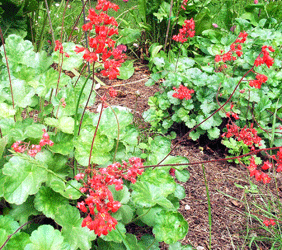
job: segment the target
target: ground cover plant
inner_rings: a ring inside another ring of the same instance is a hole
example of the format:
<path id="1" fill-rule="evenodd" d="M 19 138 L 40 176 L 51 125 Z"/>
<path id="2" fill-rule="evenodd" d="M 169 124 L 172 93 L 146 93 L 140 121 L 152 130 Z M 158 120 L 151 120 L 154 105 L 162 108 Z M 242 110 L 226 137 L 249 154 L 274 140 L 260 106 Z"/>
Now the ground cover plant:
<path id="1" fill-rule="evenodd" d="M 256 1 L 247 8 L 255 19 L 248 15 L 229 21 L 221 31 L 215 25 L 211 26 L 209 13 L 213 10 L 209 0 L 202 4 L 198 1 L 156 1 L 148 8 L 148 1 L 141 1 L 118 16 L 119 4 L 104 0 L 99 0 L 86 6 L 87 2 L 71 12 L 79 15 L 71 25 L 66 24 L 68 6 L 78 6 L 78 1 L 58 3 L 50 1 L 36 2 L 46 10 L 35 10 L 31 13 L 44 16 L 36 36 L 27 41 L 25 33 L 17 32 L 7 36 L 0 25 L 1 42 L 0 87 L 0 249 L 158 249 L 162 241 L 170 249 L 194 249 L 191 245 L 183 245 L 180 241 L 187 235 L 189 224 L 179 211 L 180 203 L 186 195 L 183 185 L 189 178 L 188 165 L 203 164 L 202 168 L 207 198 L 210 236 L 207 248 L 212 249 L 212 219 L 210 195 L 205 166 L 209 161 L 189 163 L 186 157 L 170 155 L 187 136 L 195 141 L 204 136 L 225 145 L 230 155 L 226 158 L 213 161 L 234 161 L 248 170 L 250 179 L 266 186 L 273 181 L 276 185 L 277 195 L 261 195 L 263 203 L 254 203 L 257 212 L 248 210 L 246 214 L 260 225 L 264 235 L 250 235 L 247 227 L 246 239 L 250 249 L 265 241 L 270 249 L 280 249 L 281 202 L 276 178 L 282 170 L 281 123 L 281 23 L 273 17 L 266 16 L 268 3 L 257 5 Z M 147 60 L 152 73 L 147 85 L 158 84 L 160 91 L 149 99 L 150 109 L 143 113 L 144 120 L 151 124 L 150 134 L 143 135 L 131 112 L 126 108 L 109 104 L 120 94 L 115 87 L 104 83 L 104 79 L 126 79 L 131 77 L 134 71 L 133 64 L 125 53 L 129 47 L 134 55 Z M 175 138 L 177 123 L 186 126 L 184 135 L 171 147 L 171 138 Z M 143 41 L 157 36 L 155 28 L 168 31 L 160 40 Z M 56 14 L 49 15 L 57 6 L 62 18 L 62 24 L 56 24 Z M 140 235 L 129 229 L 135 226 L 144 228 L 148 231 Z M 127 26 L 126 14 L 132 20 L 136 20 L 135 29 Z M 142 13 L 140 24 L 136 16 L 135 7 Z M 91 107 L 94 103 L 99 107 L 94 113 Z M 257 188 L 252 186 L 251 192 L 257 192 Z M 244 186 L 236 186 L 245 190 Z M 50 33 L 45 31 L 48 26 Z"/>

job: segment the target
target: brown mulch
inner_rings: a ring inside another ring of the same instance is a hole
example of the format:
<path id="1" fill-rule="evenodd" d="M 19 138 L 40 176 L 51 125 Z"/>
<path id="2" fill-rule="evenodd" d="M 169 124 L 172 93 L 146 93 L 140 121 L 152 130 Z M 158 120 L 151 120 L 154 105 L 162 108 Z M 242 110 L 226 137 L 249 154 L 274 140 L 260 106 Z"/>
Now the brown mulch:
<path id="1" fill-rule="evenodd" d="M 255 200 L 256 204 L 261 203 L 260 198 L 255 194 L 250 193 L 246 194 L 244 190 L 235 186 L 235 183 L 244 186 L 249 186 L 250 181 L 247 169 L 241 166 L 225 162 L 205 163 L 205 169 L 208 185 L 211 204 L 212 221 L 211 238 L 211 249 L 215 250 L 242 249 L 257 249 L 259 248 L 248 248 L 248 242 L 245 238 L 247 225 L 252 228 L 256 228 L 256 231 L 249 230 L 249 235 L 258 233 L 259 225 L 256 221 L 247 216 L 247 212 L 245 200 L 248 200 L 248 205 L 252 208 L 251 202 Z M 185 189 L 187 194 L 186 198 L 180 201 L 180 211 L 189 224 L 189 231 L 186 237 L 182 241 L 183 244 L 190 244 L 198 250 L 209 249 L 209 236 L 208 205 L 202 165 L 198 165 L 188 166 L 191 176 L 189 180 L 185 183 L 181 183 Z M 130 79 L 125 81 L 117 80 L 109 81 L 100 77 L 105 82 L 107 86 L 102 86 L 97 92 L 102 95 L 107 90 L 109 86 L 113 86 L 118 92 L 117 98 L 109 100 L 109 104 L 129 107 L 143 128 L 142 113 L 149 108 L 147 99 L 159 90 L 158 86 L 146 87 L 145 83 L 149 78 L 149 72 L 146 66 L 139 64 L 135 64 L 135 73 Z M 224 152 L 216 152 L 209 148 L 208 144 L 204 146 L 187 139 L 183 141 L 172 153 L 174 155 L 179 155 L 187 157 L 190 162 L 195 162 L 211 160 L 222 158 Z M 167 244 L 161 243 L 159 249 L 168 249 Z M 261 184 L 252 179 L 250 180 L 261 188 L 265 187 Z M 138 227 L 132 225 L 131 232 L 135 230 L 142 232 Z M 260 249 L 269 249 L 269 247 L 261 243 Z M 279 175 L 278 182 L 281 187 L 281 175 Z M 273 183 L 269 189 L 275 190 Z M 97 109 L 97 104 L 93 108 Z"/>

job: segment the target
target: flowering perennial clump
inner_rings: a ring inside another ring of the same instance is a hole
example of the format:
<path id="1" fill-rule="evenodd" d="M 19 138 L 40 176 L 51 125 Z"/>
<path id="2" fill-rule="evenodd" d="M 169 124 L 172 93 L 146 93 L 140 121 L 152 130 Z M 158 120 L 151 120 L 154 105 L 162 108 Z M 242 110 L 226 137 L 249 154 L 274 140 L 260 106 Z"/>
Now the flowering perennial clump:
<path id="1" fill-rule="evenodd" d="M 35 157 L 37 153 L 39 153 L 41 150 L 43 146 L 47 145 L 52 146 L 54 145 L 53 141 L 51 141 L 48 134 L 44 128 L 43 130 L 43 134 L 41 139 L 39 143 L 39 145 L 33 144 L 30 147 L 30 144 L 22 141 L 18 141 L 14 143 L 13 144 L 11 147 L 15 152 L 19 153 L 23 153 L 26 151 L 28 155 L 32 156 L 30 157 Z"/>
<path id="2" fill-rule="evenodd" d="M 172 96 L 181 100 L 185 99 L 187 100 L 192 98 L 191 94 L 195 92 L 194 91 L 192 88 L 191 90 L 186 87 L 182 85 L 180 85 L 178 89 L 174 87 L 173 88 L 176 92 L 175 94 L 174 92 Z"/>
<path id="3" fill-rule="evenodd" d="M 119 9 L 119 6 L 109 1 L 103 0 L 98 0 L 98 3 L 95 10 L 101 10 L 98 14 L 94 9 L 90 9 L 89 12 L 88 18 L 90 21 L 82 26 L 84 31 L 88 31 L 95 30 L 95 37 L 88 37 L 89 41 L 89 45 L 90 49 L 76 46 L 75 52 L 78 53 L 84 52 L 83 57 L 87 62 L 92 63 L 98 62 L 103 64 L 104 68 L 101 72 L 104 76 L 108 76 L 110 80 L 111 79 L 115 79 L 119 74 L 119 68 L 124 61 L 126 56 L 121 50 L 114 47 L 116 42 L 111 38 L 114 35 L 118 35 L 117 23 L 114 17 L 108 16 L 107 12 L 110 8 L 116 11 Z"/>
<path id="4" fill-rule="evenodd" d="M 105 168 L 102 168 L 97 171 L 95 170 L 92 171 L 92 177 L 88 173 L 87 180 L 80 190 L 88 196 L 84 201 L 78 202 L 77 207 L 84 213 L 89 213 L 82 223 L 82 227 L 87 227 L 92 230 L 99 236 L 108 234 L 108 232 L 115 228 L 117 224 L 117 220 L 111 216 L 111 213 L 116 213 L 121 206 L 120 201 L 115 201 L 111 192 L 108 186 L 115 185 L 116 191 L 123 189 L 123 179 L 129 180 L 130 182 L 135 183 L 137 176 L 142 174 L 144 170 L 143 168 L 143 164 L 140 158 L 134 157 L 129 159 L 129 164 L 124 161 L 122 165 L 118 162 L 110 165 Z M 85 177 L 85 173 L 80 173 L 74 177 L 78 180 L 83 180 Z"/>
<path id="5" fill-rule="evenodd" d="M 186 20 L 185 19 L 184 24 L 180 30 L 178 35 L 174 35 L 172 39 L 178 42 L 184 43 L 185 42 L 186 42 L 188 37 L 192 37 L 191 38 L 195 36 L 195 23 L 192 17 L 190 20 Z"/>

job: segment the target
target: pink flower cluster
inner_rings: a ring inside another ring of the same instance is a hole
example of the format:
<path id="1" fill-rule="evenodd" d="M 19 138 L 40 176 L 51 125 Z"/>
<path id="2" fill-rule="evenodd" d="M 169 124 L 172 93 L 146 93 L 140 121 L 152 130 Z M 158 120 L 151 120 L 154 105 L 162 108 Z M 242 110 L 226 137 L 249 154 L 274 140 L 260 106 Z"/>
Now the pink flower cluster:
<path id="1" fill-rule="evenodd" d="M 229 61 L 233 61 L 237 60 L 237 57 L 235 56 L 241 57 L 243 55 L 241 42 L 242 44 L 245 42 L 248 35 L 246 32 L 241 32 L 235 42 L 230 45 L 230 50 L 227 52 L 221 55 L 216 55 L 215 58 L 215 62 L 220 62 L 220 61 L 224 62 Z M 235 52 L 236 56 L 234 55 Z M 220 52 L 223 53 L 223 51 Z M 239 39 L 240 38 L 242 39 Z"/>
<path id="2" fill-rule="evenodd" d="M 58 40 L 55 41 L 56 46 L 55 44 L 55 50 L 54 48 L 55 51 L 59 50 L 59 53 L 64 54 L 68 59 L 69 55 L 69 54 L 63 51 L 63 47 L 61 42 Z"/>
<path id="3" fill-rule="evenodd" d="M 180 85 L 178 89 L 174 87 L 173 88 L 176 92 L 175 94 L 174 92 L 172 96 L 181 100 L 185 99 L 187 100 L 192 98 L 191 94 L 195 92 L 192 88 L 191 90 L 186 87 L 182 85 Z"/>
<path id="4" fill-rule="evenodd" d="M 236 124 L 226 124 L 227 132 L 221 135 L 224 137 L 229 138 L 233 136 L 239 141 L 243 141 L 244 144 L 250 147 L 251 147 L 252 150 L 254 150 L 254 144 L 257 144 L 259 147 L 261 144 L 261 139 L 257 134 L 257 133 L 256 129 L 253 128 L 253 124 L 251 124 L 251 128 L 247 128 L 245 125 L 243 128 L 238 127 Z"/>
<path id="5" fill-rule="evenodd" d="M 87 17 L 90 21 L 82 26 L 84 31 L 91 31 L 94 27 L 95 33 L 95 37 L 88 37 L 89 41 L 90 50 L 86 48 L 76 46 L 75 52 L 78 53 L 84 52 L 83 59 L 90 63 L 98 62 L 103 64 L 104 68 L 101 72 L 104 76 L 108 76 L 110 80 L 111 79 L 115 79 L 119 74 L 119 68 L 126 58 L 126 55 L 121 52 L 123 51 L 114 47 L 116 42 L 110 38 L 114 35 L 118 35 L 118 29 L 116 28 L 118 24 L 114 17 L 108 16 L 107 12 L 110 8 L 116 11 L 119 9 L 119 6 L 109 1 L 103 0 L 98 0 L 98 5 L 96 6 L 96 10 L 103 10 L 98 15 L 94 9 L 90 9 L 88 17 Z M 101 61 L 98 60 L 101 59 Z"/>
<path id="6" fill-rule="evenodd" d="M 77 207 L 84 213 L 89 213 L 82 223 L 82 227 L 87 227 L 92 230 L 99 236 L 108 234 L 108 232 L 115 228 L 117 224 L 117 220 L 111 216 L 111 213 L 117 212 L 121 206 L 121 202 L 113 200 L 113 196 L 108 186 L 115 185 L 116 191 L 123 189 L 123 182 L 122 178 L 128 180 L 135 184 L 137 176 L 142 174 L 144 170 L 143 168 L 143 164 L 140 158 L 134 157 L 129 159 L 129 164 L 124 161 L 122 165 L 118 162 L 108 166 L 106 168 L 102 168 L 97 171 L 93 170 L 92 177 L 89 176 L 80 191 L 87 194 L 87 198 L 83 201 L 77 203 Z M 82 180 L 86 177 L 84 173 L 80 173 L 74 177 L 77 180 Z"/>
<path id="7" fill-rule="evenodd" d="M 14 143 L 13 144 L 11 147 L 14 151 L 19 153 L 23 153 L 26 151 L 28 152 L 26 153 L 32 157 L 35 157 L 37 153 L 39 153 L 41 150 L 43 146 L 47 145 L 52 146 L 54 145 L 53 141 L 51 141 L 48 134 L 44 128 L 43 130 L 43 134 L 39 144 L 40 145 L 32 144 L 30 147 L 29 143 L 24 142 L 22 141 L 18 141 Z"/>
<path id="8" fill-rule="evenodd" d="M 174 35 L 172 39 L 178 42 L 184 43 L 185 42 L 186 42 L 188 37 L 192 37 L 191 38 L 195 36 L 195 23 L 192 17 L 190 20 L 186 20 L 185 19 L 184 24 L 180 30 L 178 35 Z"/>

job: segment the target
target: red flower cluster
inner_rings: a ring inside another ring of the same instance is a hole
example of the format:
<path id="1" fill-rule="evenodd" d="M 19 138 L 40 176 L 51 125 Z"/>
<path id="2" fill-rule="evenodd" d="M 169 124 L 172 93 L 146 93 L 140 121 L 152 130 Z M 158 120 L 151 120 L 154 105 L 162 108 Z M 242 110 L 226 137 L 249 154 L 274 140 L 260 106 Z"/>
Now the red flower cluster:
<path id="1" fill-rule="evenodd" d="M 191 99 L 191 94 L 195 92 L 193 89 L 190 90 L 186 87 L 182 85 L 180 85 L 178 89 L 174 87 L 173 88 L 176 92 L 175 94 L 174 92 L 172 96 L 181 100 L 183 100 L 185 98 L 186 100 Z"/>
<path id="2" fill-rule="evenodd" d="M 253 151 L 254 149 L 254 144 L 257 144 L 259 147 L 261 144 L 261 139 L 258 135 L 257 137 L 257 131 L 253 128 L 253 124 L 251 124 L 251 128 L 247 128 L 245 125 L 243 128 L 238 127 L 236 124 L 228 124 L 226 125 L 227 131 L 227 133 L 225 133 L 221 136 L 224 137 L 229 138 L 233 136 L 239 141 L 243 141 L 245 145 L 250 146 Z"/>
<path id="3" fill-rule="evenodd" d="M 242 45 L 239 43 L 243 43 L 245 42 L 248 35 L 246 32 L 241 32 L 238 37 L 235 41 L 235 42 L 230 45 L 230 49 L 227 53 L 220 55 L 216 55 L 215 58 L 215 62 L 217 62 L 224 61 L 222 62 L 230 61 L 234 61 L 238 58 L 232 54 L 234 54 L 234 53 L 239 57 L 241 57 L 243 54 L 242 49 Z M 223 52 L 224 51 L 220 52 L 223 53 Z M 241 38 L 243 39 L 238 39 Z"/>
<path id="4" fill-rule="evenodd" d="M 263 64 L 266 64 L 268 68 L 273 65 L 274 61 L 274 59 L 269 56 L 269 51 L 268 53 L 267 49 L 272 52 L 276 51 L 271 47 L 273 46 L 268 46 L 264 45 L 261 52 L 254 62 L 254 66 L 258 67 L 259 66 Z M 249 83 L 250 86 L 253 87 L 260 89 L 262 84 L 263 82 L 264 84 L 267 80 L 268 79 L 266 75 L 260 74 L 255 72 L 255 71 L 251 71 L 256 74 L 256 80 L 251 80 Z M 262 58 L 261 56 L 262 54 Z"/>
<path id="5" fill-rule="evenodd" d="M 76 46 L 75 52 L 78 53 L 84 52 L 83 59 L 90 63 L 96 62 L 100 59 L 103 61 L 99 62 L 104 65 L 104 70 L 101 71 L 102 74 L 109 77 L 109 79 L 115 79 L 119 74 L 119 68 L 126 58 L 126 55 L 122 53 L 122 51 L 114 48 L 115 43 L 116 42 L 109 37 L 119 33 L 117 28 L 118 24 L 114 17 L 108 16 L 106 12 L 110 9 L 117 11 L 119 8 L 119 6 L 108 1 L 104 0 L 98 0 L 98 5 L 96 6 L 96 10 L 103 10 L 98 15 L 94 9 L 90 9 L 89 12 L 88 18 L 90 21 L 82 26 L 84 31 L 90 31 L 94 28 L 96 37 L 88 37 L 89 41 L 90 51 L 86 48 Z"/>
<path id="6" fill-rule="evenodd" d="M 24 142 L 20 141 L 15 142 L 11 147 L 14 151 L 19 153 L 23 153 L 26 151 L 28 152 L 26 153 L 32 157 L 35 157 L 37 153 L 41 151 L 42 147 L 45 145 L 53 146 L 54 144 L 50 139 L 48 134 L 44 128 L 42 138 L 40 141 L 39 145 L 33 144 L 29 148 L 29 143 Z"/>
<path id="7" fill-rule="evenodd" d="M 276 157 L 275 155 L 271 157 L 277 162 L 276 165 L 277 169 L 275 170 L 278 172 L 282 172 L 282 148 L 280 148 L 279 151 L 278 150 Z"/>
<path id="8" fill-rule="evenodd" d="M 267 220 L 269 219 L 265 219 L 263 222 L 265 226 L 269 227 L 270 225 L 274 226 L 276 224 L 274 220 L 272 219 Z"/>
<path id="9" fill-rule="evenodd" d="M 190 20 L 186 20 L 185 19 L 184 24 L 180 30 L 178 35 L 174 35 L 172 39 L 178 42 L 184 43 L 185 42 L 186 42 L 188 37 L 192 37 L 191 38 L 195 36 L 195 23 L 192 17 Z"/>
<path id="10" fill-rule="evenodd" d="M 117 191 L 123 188 L 123 178 L 135 184 L 137 176 L 143 174 L 143 164 L 140 158 L 134 157 L 129 159 L 129 165 L 124 161 L 122 166 L 120 163 L 115 163 L 99 170 L 94 172 L 92 178 L 88 177 L 87 183 L 84 183 L 84 187 L 80 189 L 83 193 L 87 193 L 87 197 L 84 201 L 78 202 L 77 207 L 84 213 L 88 213 L 88 216 L 82 221 L 82 227 L 87 227 L 92 230 L 99 236 L 109 234 L 107 233 L 116 227 L 118 221 L 112 217 L 110 213 L 116 213 L 121 206 L 121 203 L 113 199 L 113 195 L 107 186 L 114 185 Z M 75 176 L 75 179 L 79 180 L 84 178 L 86 175 L 81 173 Z"/>
<path id="11" fill-rule="evenodd" d="M 231 102 L 230 108 L 231 112 L 228 112 L 227 111 L 226 116 L 230 118 L 231 115 L 235 120 L 236 120 L 240 119 L 239 118 L 238 114 L 233 112 L 232 111 L 232 110 L 234 106 Z"/>
<path id="12" fill-rule="evenodd" d="M 250 177 L 255 176 L 255 179 L 258 181 L 263 181 L 264 184 L 269 183 L 271 179 L 267 174 L 257 169 L 257 165 L 255 164 L 255 160 L 253 156 L 252 156 L 250 160 L 250 164 L 247 168 L 250 172 Z M 265 163 L 263 166 L 265 170 L 265 165 L 268 165 L 268 162 L 265 162 Z"/>
<path id="13" fill-rule="evenodd" d="M 264 84 L 267 80 L 268 79 L 266 75 L 260 74 L 256 74 L 256 79 L 258 80 L 251 80 L 249 83 L 250 86 L 259 89 L 260 89 L 263 82 Z"/>
<path id="14" fill-rule="evenodd" d="M 110 87 L 109 91 L 109 95 L 113 98 L 115 98 L 117 95 L 117 91 L 112 87 Z"/>
<path id="15" fill-rule="evenodd" d="M 185 6 L 187 5 L 188 0 L 183 0 L 181 7 L 183 10 L 186 10 Z"/>
<path id="16" fill-rule="evenodd" d="M 67 57 L 69 57 L 69 54 L 63 51 L 63 47 L 61 42 L 58 40 L 55 41 L 56 46 L 55 44 L 55 50 L 54 48 L 55 51 L 59 50 L 59 53 L 63 54 Z"/>
<path id="17" fill-rule="evenodd" d="M 274 61 L 274 59 L 269 56 L 269 51 L 268 53 L 267 49 L 272 52 L 276 51 L 271 47 L 273 46 L 268 46 L 264 45 L 263 47 L 262 45 L 262 50 L 258 57 L 257 58 L 254 63 L 255 66 L 257 67 L 263 64 L 266 64 L 268 68 L 273 65 Z M 262 58 L 261 56 L 262 54 Z"/>

